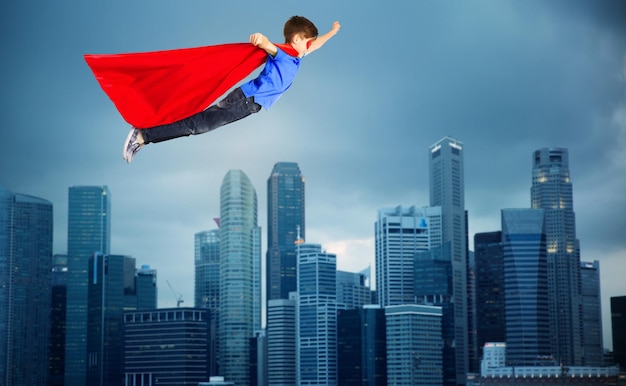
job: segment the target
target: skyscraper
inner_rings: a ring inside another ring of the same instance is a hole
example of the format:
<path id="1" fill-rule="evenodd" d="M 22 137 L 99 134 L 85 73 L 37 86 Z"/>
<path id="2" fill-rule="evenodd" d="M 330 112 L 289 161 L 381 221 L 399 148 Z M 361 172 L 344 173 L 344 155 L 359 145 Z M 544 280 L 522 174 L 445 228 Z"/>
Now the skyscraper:
<path id="1" fill-rule="evenodd" d="M 296 369 L 294 365 L 297 357 L 296 352 L 297 343 L 296 334 L 296 301 L 294 295 L 292 299 L 275 299 L 268 301 L 267 316 L 268 367 L 268 381 L 269 385 L 283 386 L 294 386 L 297 384 L 296 377 Z"/>
<path id="2" fill-rule="evenodd" d="M 476 280 L 476 307 L 478 347 L 482 349 L 487 342 L 506 342 L 506 328 L 504 306 L 504 265 L 502 245 L 502 231 L 476 233 L 474 237 L 474 249 Z"/>
<path id="3" fill-rule="evenodd" d="M 300 245 L 298 268 L 298 296 L 297 309 L 298 331 L 298 386 L 337 386 L 337 316 L 336 293 L 336 255 L 322 251 L 321 246 L 313 244 Z"/>
<path id="4" fill-rule="evenodd" d="M 504 278 L 506 333 L 506 356 L 511 366 L 528 365 L 534 365 L 538 357 L 550 355 L 549 340 L 550 336 L 548 312 L 546 242 L 544 216 L 544 211 L 540 209 L 504 209 L 501 211 L 504 269 Z"/>
<path id="5" fill-rule="evenodd" d="M 582 335 L 584 358 L 584 366 L 602 366 L 604 353 L 603 340 L 601 303 L 600 272 L 600 264 L 598 260 L 591 262 L 581 262 L 581 283 L 582 311 L 581 316 L 584 327 L 582 330 Z"/>
<path id="6" fill-rule="evenodd" d="M 254 315 L 254 302 L 260 303 L 261 290 L 253 287 L 255 272 L 260 272 L 261 256 L 255 256 L 255 252 L 261 248 L 253 243 L 258 242 L 257 211 L 257 198 L 256 193 L 248 177 L 240 170 L 230 170 L 223 179 L 220 192 L 220 321 L 219 325 L 220 371 L 228 381 L 243 385 L 249 384 L 249 356 L 250 352 L 249 341 L 254 335 L 253 327 L 256 320 L 260 320 L 260 315 Z"/>
<path id="7" fill-rule="evenodd" d="M 626 296 L 618 296 L 614 297 L 611 297 L 610 301 L 611 307 L 611 318 L 612 336 L 613 350 L 615 363 L 619 365 L 622 371 L 626 371 Z"/>
<path id="8" fill-rule="evenodd" d="M 387 361 L 386 338 L 386 325 L 385 310 L 377 305 L 366 305 L 365 307 L 338 311 L 337 332 L 338 384 L 342 386 L 387 386 Z"/>
<path id="9" fill-rule="evenodd" d="M 123 377 L 123 313 L 125 309 L 137 309 L 137 303 L 139 299 L 136 293 L 135 259 L 127 256 L 117 255 L 104 255 L 97 253 L 89 259 L 88 311 L 87 346 L 87 380 L 89 386 L 121 386 Z M 156 291 L 152 291 L 152 302 L 156 304 Z"/>
<path id="10" fill-rule="evenodd" d="M 65 342 L 66 330 L 65 325 L 66 321 L 67 285 L 67 255 L 54 255 L 52 261 L 51 307 L 50 324 L 49 363 L 49 386 L 60 386 L 64 385 L 65 347 Z"/>
<path id="11" fill-rule="evenodd" d="M 565 365 L 582 365 L 583 361 L 580 307 L 581 301 L 579 243 L 576 237 L 572 189 L 569 170 L 568 151 L 562 148 L 542 148 L 533 153 L 533 162 L 531 196 L 531 207 L 543 209 L 545 214 L 545 225 L 548 265 L 548 284 L 551 337 L 551 350 L 556 359 Z"/>
<path id="12" fill-rule="evenodd" d="M 442 243 L 450 243 L 450 247 L 452 267 L 455 338 L 454 342 L 457 384 L 465 384 L 465 376 L 469 369 L 469 351 L 468 340 L 469 336 L 467 303 L 468 299 L 467 292 L 467 232 L 466 228 L 464 196 L 464 170 L 463 143 L 451 137 L 445 137 L 430 146 L 429 162 L 430 194 L 430 207 L 441 206 Z"/>
<path id="13" fill-rule="evenodd" d="M 356 273 L 337 270 L 336 276 L 337 274 L 337 304 L 339 309 L 357 309 L 362 307 L 367 304 L 371 304 L 372 295 L 365 273 Z"/>
<path id="14" fill-rule="evenodd" d="M 214 375 L 218 375 L 217 359 L 219 356 L 219 344 L 217 333 L 219 324 L 220 294 L 220 242 L 219 229 L 199 232 L 195 234 L 195 287 L 194 294 L 196 307 L 210 310 L 209 314 L 211 327 L 209 340 L 211 354 L 209 374 Z"/>
<path id="15" fill-rule="evenodd" d="M 296 280 L 297 262 L 295 246 L 297 235 L 297 228 L 300 227 L 300 237 L 305 240 L 305 181 L 296 162 L 280 162 L 275 164 L 267 183 L 268 217 L 267 231 L 268 235 L 268 246 L 266 258 L 266 271 L 267 301 L 274 299 L 289 299 L 289 292 L 296 291 Z"/>
<path id="16" fill-rule="evenodd" d="M 419 251 L 424 251 L 441 244 L 441 207 L 422 208 L 398 206 L 394 208 L 383 208 L 378 211 L 378 217 L 375 227 L 375 240 L 376 282 L 379 304 L 383 307 L 404 304 L 415 303 L 414 284 L 414 256 Z"/>
<path id="17" fill-rule="evenodd" d="M 67 246 L 68 260 L 66 331 L 65 381 L 65 385 L 86 385 L 87 357 L 87 337 L 88 271 L 88 261 L 95 253 L 108 254 L 110 249 L 110 194 L 107 186 L 74 186 L 69 188 L 68 219 L 68 242 Z"/>
<path id="18" fill-rule="evenodd" d="M 13 193 L 0 186 L 0 384 L 9 386 L 18 385 L 48 385 L 48 346 L 51 298 L 49 292 L 51 280 L 53 219 L 52 203 L 36 197 Z"/>
<path id="19" fill-rule="evenodd" d="M 443 381 L 441 339 L 441 307 L 411 304 L 407 305 L 390 306 L 385 308 L 386 322 L 387 356 L 387 369 L 388 385 L 441 385 Z"/>

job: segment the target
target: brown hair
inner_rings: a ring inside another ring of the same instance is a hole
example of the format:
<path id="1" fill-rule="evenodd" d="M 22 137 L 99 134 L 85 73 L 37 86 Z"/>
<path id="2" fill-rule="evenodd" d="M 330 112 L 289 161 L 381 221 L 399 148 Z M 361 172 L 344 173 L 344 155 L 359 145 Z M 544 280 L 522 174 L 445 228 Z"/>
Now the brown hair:
<path id="1" fill-rule="evenodd" d="M 288 19 L 284 26 L 284 31 L 285 43 L 291 43 L 293 39 L 296 35 L 301 34 L 306 38 L 318 37 L 318 30 L 314 23 L 302 16 L 293 16 L 289 19 Z"/>

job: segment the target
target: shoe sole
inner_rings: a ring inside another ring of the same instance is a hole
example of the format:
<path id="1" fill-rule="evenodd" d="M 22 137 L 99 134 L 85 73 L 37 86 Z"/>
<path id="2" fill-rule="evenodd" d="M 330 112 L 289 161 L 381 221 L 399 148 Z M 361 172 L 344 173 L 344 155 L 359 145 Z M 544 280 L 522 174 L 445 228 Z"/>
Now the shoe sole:
<path id="1" fill-rule="evenodd" d="M 131 141 L 131 139 L 136 129 L 134 128 L 131 130 L 130 130 L 127 136 L 123 146 L 122 156 L 123 160 L 124 160 L 128 161 L 126 155 L 128 147 Z"/>

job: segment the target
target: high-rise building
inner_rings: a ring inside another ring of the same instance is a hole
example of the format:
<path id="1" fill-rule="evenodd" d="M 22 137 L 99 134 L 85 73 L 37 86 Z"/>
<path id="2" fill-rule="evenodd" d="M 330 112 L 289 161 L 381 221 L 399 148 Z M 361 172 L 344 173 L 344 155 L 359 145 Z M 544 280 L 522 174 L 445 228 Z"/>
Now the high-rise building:
<path id="1" fill-rule="evenodd" d="M 88 261 L 96 253 L 107 255 L 110 249 L 110 234 L 111 224 L 110 211 L 111 197 L 107 186 L 74 186 L 69 188 L 68 215 L 68 235 L 67 246 L 68 262 L 65 359 L 65 385 L 87 385 L 86 377 L 87 371 L 87 331 L 88 287 L 89 280 L 88 273 Z"/>
<path id="2" fill-rule="evenodd" d="M 322 251 L 321 246 L 313 244 L 299 245 L 297 318 L 298 322 L 298 386 L 337 386 L 337 316 L 336 293 L 336 255 Z"/>
<path id="3" fill-rule="evenodd" d="M 443 381 L 441 340 L 441 307 L 410 304 L 386 307 L 387 370 L 388 385 L 441 385 Z"/>
<path id="4" fill-rule="evenodd" d="M 131 302 L 128 308 L 136 308 L 137 310 L 152 309 L 157 309 L 157 272 L 155 269 L 151 269 L 149 265 L 142 265 L 141 268 L 135 269 L 134 288 L 134 292 L 132 289 L 128 291 L 131 296 L 127 296 Z"/>
<path id="5" fill-rule="evenodd" d="M 210 338 L 210 375 L 219 375 L 219 370 L 217 366 L 217 359 L 219 356 L 219 341 L 217 335 L 219 323 L 220 295 L 220 242 L 219 229 L 199 232 L 195 234 L 195 289 L 194 294 L 196 308 L 210 309 L 209 315 L 211 319 Z"/>
<path id="6" fill-rule="evenodd" d="M 375 225 L 375 240 L 376 282 L 379 304 L 383 307 L 393 305 L 415 303 L 414 284 L 414 256 L 419 251 L 424 251 L 441 244 L 441 208 L 435 207 L 417 208 L 413 206 L 406 208 L 398 206 L 394 208 L 383 208 L 378 211 L 378 218 Z"/>
<path id="7" fill-rule="evenodd" d="M 613 346 L 613 354 L 615 363 L 619 365 L 621 371 L 626 371 L 626 296 L 619 296 L 610 298 L 611 310 L 612 342 Z"/>
<path id="8" fill-rule="evenodd" d="M 51 301 L 49 355 L 49 386 L 64 386 L 65 349 L 65 334 L 67 291 L 67 255 L 61 255 L 57 254 L 52 257 L 52 270 Z"/>
<path id="9" fill-rule="evenodd" d="M 337 305 L 339 309 L 352 309 L 361 308 L 367 304 L 371 304 L 371 292 L 367 278 L 364 273 L 356 273 L 337 270 L 336 276 L 337 274 Z"/>
<path id="10" fill-rule="evenodd" d="M 430 249 L 431 250 L 416 252 L 414 260 L 415 299 L 417 304 L 441 307 L 442 369 L 443 385 L 456 385 L 456 362 L 454 314 L 452 275 L 452 267 L 450 249 L 450 242 Z"/>
<path id="11" fill-rule="evenodd" d="M 256 193 L 247 175 L 240 170 L 230 170 L 223 179 L 220 192 L 220 304 L 219 337 L 220 356 L 219 363 L 220 373 L 228 380 L 238 385 L 249 385 L 249 362 L 250 350 L 249 341 L 254 335 L 254 324 L 260 320 L 260 315 L 254 315 L 255 303 L 260 305 L 261 288 L 254 288 L 253 283 L 261 281 L 254 278 L 255 273 L 260 273 L 261 256 L 255 255 L 255 251 L 260 251 L 260 246 L 254 246 L 255 242 L 259 243 L 259 231 L 257 225 L 257 198 Z"/>
<path id="12" fill-rule="evenodd" d="M 501 213 L 502 223 L 502 242 L 504 265 L 504 288 L 506 331 L 506 356 L 511 366 L 534 365 L 539 357 L 547 357 L 550 353 L 550 335 L 548 311 L 546 242 L 544 212 L 540 209 L 503 209 Z"/>
<path id="13" fill-rule="evenodd" d="M 582 307 L 581 317 L 583 322 L 582 337 L 585 366 L 601 366 L 605 363 L 603 359 L 604 353 L 601 304 L 600 271 L 600 264 L 598 260 L 591 262 L 581 262 L 580 266 L 581 272 L 581 285 Z"/>
<path id="14" fill-rule="evenodd" d="M 296 349 L 297 345 L 296 334 L 296 298 L 295 293 L 291 293 L 295 296 L 289 299 L 275 299 L 268 301 L 267 318 L 268 369 L 268 384 L 278 386 L 296 386 L 296 369 L 294 364 L 297 360 Z"/>
<path id="15" fill-rule="evenodd" d="M 305 181 L 296 162 L 280 162 L 275 164 L 267 183 L 268 216 L 267 233 L 268 246 L 266 258 L 266 272 L 267 300 L 278 299 L 289 299 L 289 293 L 296 290 L 296 283 L 297 261 L 295 243 L 297 236 L 297 230 L 299 226 L 301 239 L 305 239 Z"/>
<path id="16" fill-rule="evenodd" d="M 124 362 L 123 373 L 125 385 L 142 386 L 152 386 L 197 385 L 210 379 L 209 368 L 210 357 L 209 348 L 210 322 L 210 310 L 197 308 L 181 307 L 138 311 L 128 311 L 124 313 L 123 327 L 124 331 Z"/>
<path id="17" fill-rule="evenodd" d="M 48 385 L 48 349 L 51 300 L 49 290 L 51 282 L 53 219 L 53 207 L 49 201 L 36 197 L 11 192 L 0 186 L 0 384 L 9 386 L 18 385 Z"/>
<path id="18" fill-rule="evenodd" d="M 89 385 L 99 385 L 122 386 L 123 374 L 123 313 L 125 309 L 136 309 L 137 297 L 134 290 L 135 284 L 135 259 L 130 257 L 118 255 L 104 255 L 96 253 L 89 261 L 88 308 L 87 351 L 88 358 L 87 367 L 87 381 Z M 131 302 L 135 302 L 133 307 Z"/>
<path id="19" fill-rule="evenodd" d="M 338 385 L 345 386 L 387 386 L 386 322 L 384 309 L 377 305 L 367 305 L 363 308 L 343 310 L 338 310 L 337 331 Z"/>
<path id="20" fill-rule="evenodd" d="M 429 151 L 430 207 L 441 206 L 442 243 L 450 243 L 450 248 L 452 267 L 455 338 L 454 343 L 457 384 L 465 384 L 466 375 L 469 370 L 469 342 L 468 311 L 467 307 L 468 297 L 467 273 L 468 273 L 466 216 L 464 198 L 464 152 L 462 142 L 450 137 L 445 137 L 431 145 Z"/>
<path id="21" fill-rule="evenodd" d="M 482 350 L 487 342 L 506 342 L 506 328 L 504 306 L 504 265 L 502 245 L 502 231 L 476 233 L 474 237 L 474 244 L 476 304 L 477 334 L 477 345 Z"/>
<path id="22" fill-rule="evenodd" d="M 544 209 L 548 265 L 548 284 L 551 337 L 551 352 L 561 364 L 579 366 L 583 364 L 582 336 L 582 328 L 580 310 L 581 299 L 580 276 L 580 260 L 579 243 L 576 236 L 572 188 L 569 171 L 568 150 L 561 148 L 542 148 L 533 153 L 533 162 L 531 196 L 531 208 Z"/>

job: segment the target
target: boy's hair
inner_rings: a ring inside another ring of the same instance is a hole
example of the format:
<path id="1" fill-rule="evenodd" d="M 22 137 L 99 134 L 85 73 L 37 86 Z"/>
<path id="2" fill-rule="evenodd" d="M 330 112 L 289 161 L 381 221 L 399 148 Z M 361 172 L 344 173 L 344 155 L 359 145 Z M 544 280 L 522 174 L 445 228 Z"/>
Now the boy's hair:
<path id="1" fill-rule="evenodd" d="M 318 30 L 314 23 L 302 16 L 293 16 L 285 23 L 283 32 L 285 39 L 285 43 L 291 43 L 293 39 L 296 35 L 300 34 L 307 38 L 318 37 Z"/>

